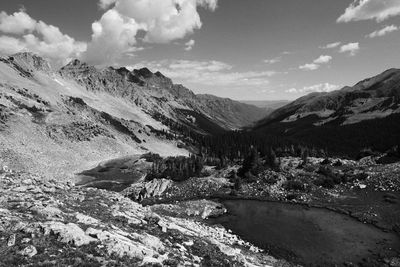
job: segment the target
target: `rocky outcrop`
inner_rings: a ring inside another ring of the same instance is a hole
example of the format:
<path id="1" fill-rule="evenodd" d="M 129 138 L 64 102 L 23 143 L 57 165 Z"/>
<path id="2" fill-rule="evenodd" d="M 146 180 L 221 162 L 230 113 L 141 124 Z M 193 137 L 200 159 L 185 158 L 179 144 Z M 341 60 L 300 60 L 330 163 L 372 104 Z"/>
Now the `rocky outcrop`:
<path id="1" fill-rule="evenodd" d="M 117 193 L 88 188 L 77 188 L 72 185 L 53 181 L 45 181 L 40 177 L 18 172 L 12 172 L 7 167 L 0 171 L 0 256 L 3 266 L 13 266 L 17 261 L 19 266 L 30 266 L 53 265 L 64 266 L 88 264 L 94 265 L 137 266 L 150 264 L 184 266 L 220 266 L 224 265 L 237 266 L 282 266 L 283 261 L 279 261 L 263 253 L 257 248 L 219 227 L 209 226 L 198 220 L 167 215 L 168 207 L 144 207 Z M 211 203 L 206 210 L 198 214 L 208 213 Z"/>
<path id="2" fill-rule="evenodd" d="M 8 62 L 25 74 L 33 73 L 35 71 L 40 71 L 46 73 L 51 73 L 52 71 L 52 67 L 51 69 L 50 63 L 41 57 L 29 52 L 22 52 L 13 55 L 5 59 L 8 61 Z"/>
<path id="3" fill-rule="evenodd" d="M 128 196 L 133 199 L 136 200 L 140 201 L 146 198 L 150 198 L 162 196 L 170 187 L 173 183 L 173 181 L 166 179 L 154 179 L 154 180 L 147 182 L 146 181 L 133 184 L 128 188 L 124 190 L 123 194 Z"/>

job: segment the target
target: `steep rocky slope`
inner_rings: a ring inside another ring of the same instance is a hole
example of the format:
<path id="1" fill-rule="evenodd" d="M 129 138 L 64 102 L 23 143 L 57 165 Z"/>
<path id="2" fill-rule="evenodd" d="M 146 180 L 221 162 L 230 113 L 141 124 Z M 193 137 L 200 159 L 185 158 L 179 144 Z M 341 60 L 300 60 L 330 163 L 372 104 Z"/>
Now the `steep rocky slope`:
<path id="1" fill-rule="evenodd" d="M 303 97 L 273 112 L 265 118 L 257 123 L 253 130 L 260 133 L 267 132 L 306 142 L 306 143 L 328 149 L 333 152 L 342 152 L 348 154 L 353 154 L 365 147 L 369 147 L 383 151 L 399 143 L 400 137 L 400 129 L 398 123 L 400 116 L 400 69 L 390 69 L 374 77 L 362 81 L 351 87 L 345 87 L 340 90 L 328 93 L 313 93 Z"/>
<path id="2" fill-rule="evenodd" d="M 228 98 L 222 98 L 211 95 L 197 95 L 195 100 L 193 102 L 193 107 L 202 110 L 208 114 L 212 117 L 221 125 L 225 126 L 225 128 L 234 129 L 238 129 L 247 126 L 253 122 L 257 121 L 262 118 L 266 115 L 268 111 L 258 107 L 240 102 L 234 101 Z"/>
<path id="3" fill-rule="evenodd" d="M 103 70 L 106 75 L 102 80 L 113 80 L 114 87 L 109 85 L 101 87 L 95 83 L 99 81 L 95 79 L 87 81 L 94 87 L 82 86 L 79 80 L 69 78 L 50 69 L 46 61 L 29 53 L 21 53 L 8 58 L 1 59 L 0 66 L 0 145 L 0 156 L 9 166 L 54 178 L 66 179 L 74 173 L 91 167 L 101 161 L 116 157 L 152 151 L 166 155 L 184 155 L 188 153 L 185 149 L 177 148 L 177 141 L 155 136 L 154 131 L 168 131 L 168 127 L 153 118 L 146 110 L 135 104 L 131 98 L 136 94 L 134 88 L 124 87 L 126 91 L 121 91 L 123 80 L 109 69 Z M 141 99 L 149 99 L 148 105 L 157 108 L 156 99 L 146 96 Z M 132 97 L 128 98 L 127 92 L 132 92 Z M 95 75 L 101 73 L 94 70 Z M 86 72 L 91 73 L 87 68 Z M 180 107 L 178 103 L 174 104 Z"/>

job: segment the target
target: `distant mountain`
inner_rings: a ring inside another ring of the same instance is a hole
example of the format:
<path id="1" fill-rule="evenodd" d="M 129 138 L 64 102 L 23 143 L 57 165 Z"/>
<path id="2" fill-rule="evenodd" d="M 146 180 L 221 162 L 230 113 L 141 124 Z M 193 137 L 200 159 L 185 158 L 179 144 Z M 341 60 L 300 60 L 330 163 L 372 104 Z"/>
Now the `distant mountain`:
<path id="1" fill-rule="evenodd" d="M 400 142 L 400 69 L 390 69 L 374 77 L 366 79 L 351 87 L 345 87 L 340 90 L 328 93 L 313 93 L 298 99 L 276 110 L 257 123 L 252 131 L 266 131 L 296 139 L 319 146 L 330 148 L 332 151 L 352 153 L 356 150 L 366 146 L 382 150 Z"/>
<path id="2" fill-rule="evenodd" d="M 23 168 L 47 176 L 51 175 L 60 177 L 89 168 L 100 161 L 131 154 L 144 153 L 149 151 L 165 155 L 187 155 L 189 147 L 185 147 L 184 143 L 191 143 L 190 138 L 193 134 L 202 135 L 218 134 L 231 129 L 237 129 L 262 118 L 266 114 L 263 109 L 227 99 L 210 96 L 198 96 L 184 86 L 176 84 L 159 72 L 153 73 L 146 68 L 130 71 L 125 68 L 114 68 L 110 67 L 99 69 L 78 60 L 73 60 L 59 70 L 53 70 L 46 60 L 30 53 L 20 53 L 9 57 L 0 58 L 0 161 L 19 169 Z"/>
<path id="3" fill-rule="evenodd" d="M 274 110 L 286 105 L 291 102 L 288 100 L 241 100 L 240 102 L 247 104 L 252 105 L 269 110 Z"/>

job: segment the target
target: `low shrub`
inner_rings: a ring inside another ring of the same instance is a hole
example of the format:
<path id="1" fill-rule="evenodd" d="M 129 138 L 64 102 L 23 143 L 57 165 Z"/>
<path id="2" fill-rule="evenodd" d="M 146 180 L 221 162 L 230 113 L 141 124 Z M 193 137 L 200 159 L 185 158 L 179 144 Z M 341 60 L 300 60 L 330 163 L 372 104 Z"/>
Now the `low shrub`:
<path id="1" fill-rule="evenodd" d="M 290 180 L 286 182 L 284 186 L 286 190 L 305 191 L 305 184 L 298 180 Z"/>
<path id="2" fill-rule="evenodd" d="M 318 186 L 321 186 L 325 188 L 330 189 L 334 188 L 335 184 L 335 183 L 333 179 L 329 177 L 324 177 L 322 176 L 315 180 L 314 184 Z"/>

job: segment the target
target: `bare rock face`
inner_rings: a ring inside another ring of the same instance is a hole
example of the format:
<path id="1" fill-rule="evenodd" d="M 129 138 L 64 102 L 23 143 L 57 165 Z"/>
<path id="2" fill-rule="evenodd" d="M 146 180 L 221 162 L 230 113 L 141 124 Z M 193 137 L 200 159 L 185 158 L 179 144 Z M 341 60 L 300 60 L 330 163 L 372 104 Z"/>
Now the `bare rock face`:
<path id="1" fill-rule="evenodd" d="M 85 232 L 77 225 L 73 223 L 64 224 L 64 223 L 56 221 L 42 223 L 42 227 L 45 233 L 48 234 L 52 233 L 58 236 L 58 240 L 61 242 L 74 245 L 78 247 L 84 245 L 86 245 L 97 240 L 85 234 Z"/>
<path id="2" fill-rule="evenodd" d="M 124 191 L 124 195 L 126 195 L 133 199 L 139 200 L 140 201 L 145 198 L 149 198 L 154 197 L 161 196 L 166 190 L 170 188 L 173 183 L 173 181 L 166 179 L 154 179 L 154 180 L 147 182 L 143 182 L 134 184 L 130 187 L 128 188 Z"/>
<path id="3" fill-rule="evenodd" d="M 156 237 L 149 235 L 140 235 L 132 233 L 127 233 L 123 231 L 105 231 L 97 230 L 89 227 L 86 231 L 87 235 L 96 237 L 99 240 L 106 245 L 109 255 L 115 254 L 121 256 L 119 257 L 127 256 L 131 258 L 140 258 L 142 261 L 145 255 L 151 257 L 158 256 L 160 252 L 164 249 L 162 242 Z"/>
<path id="4" fill-rule="evenodd" d="M 32 73 L 34 71 L 41 71 L 46 73 L 50 73 L 52 70 L 50 65 L 49 62 L 42 58 L 32 53 L 26 52 L 21 52 L 23 53 L 18 53 L 11 56 L 7 58 L 10 63 L 15 64 L 13 65 L 20 68 L 23 70 L 28 73 Z"/>

